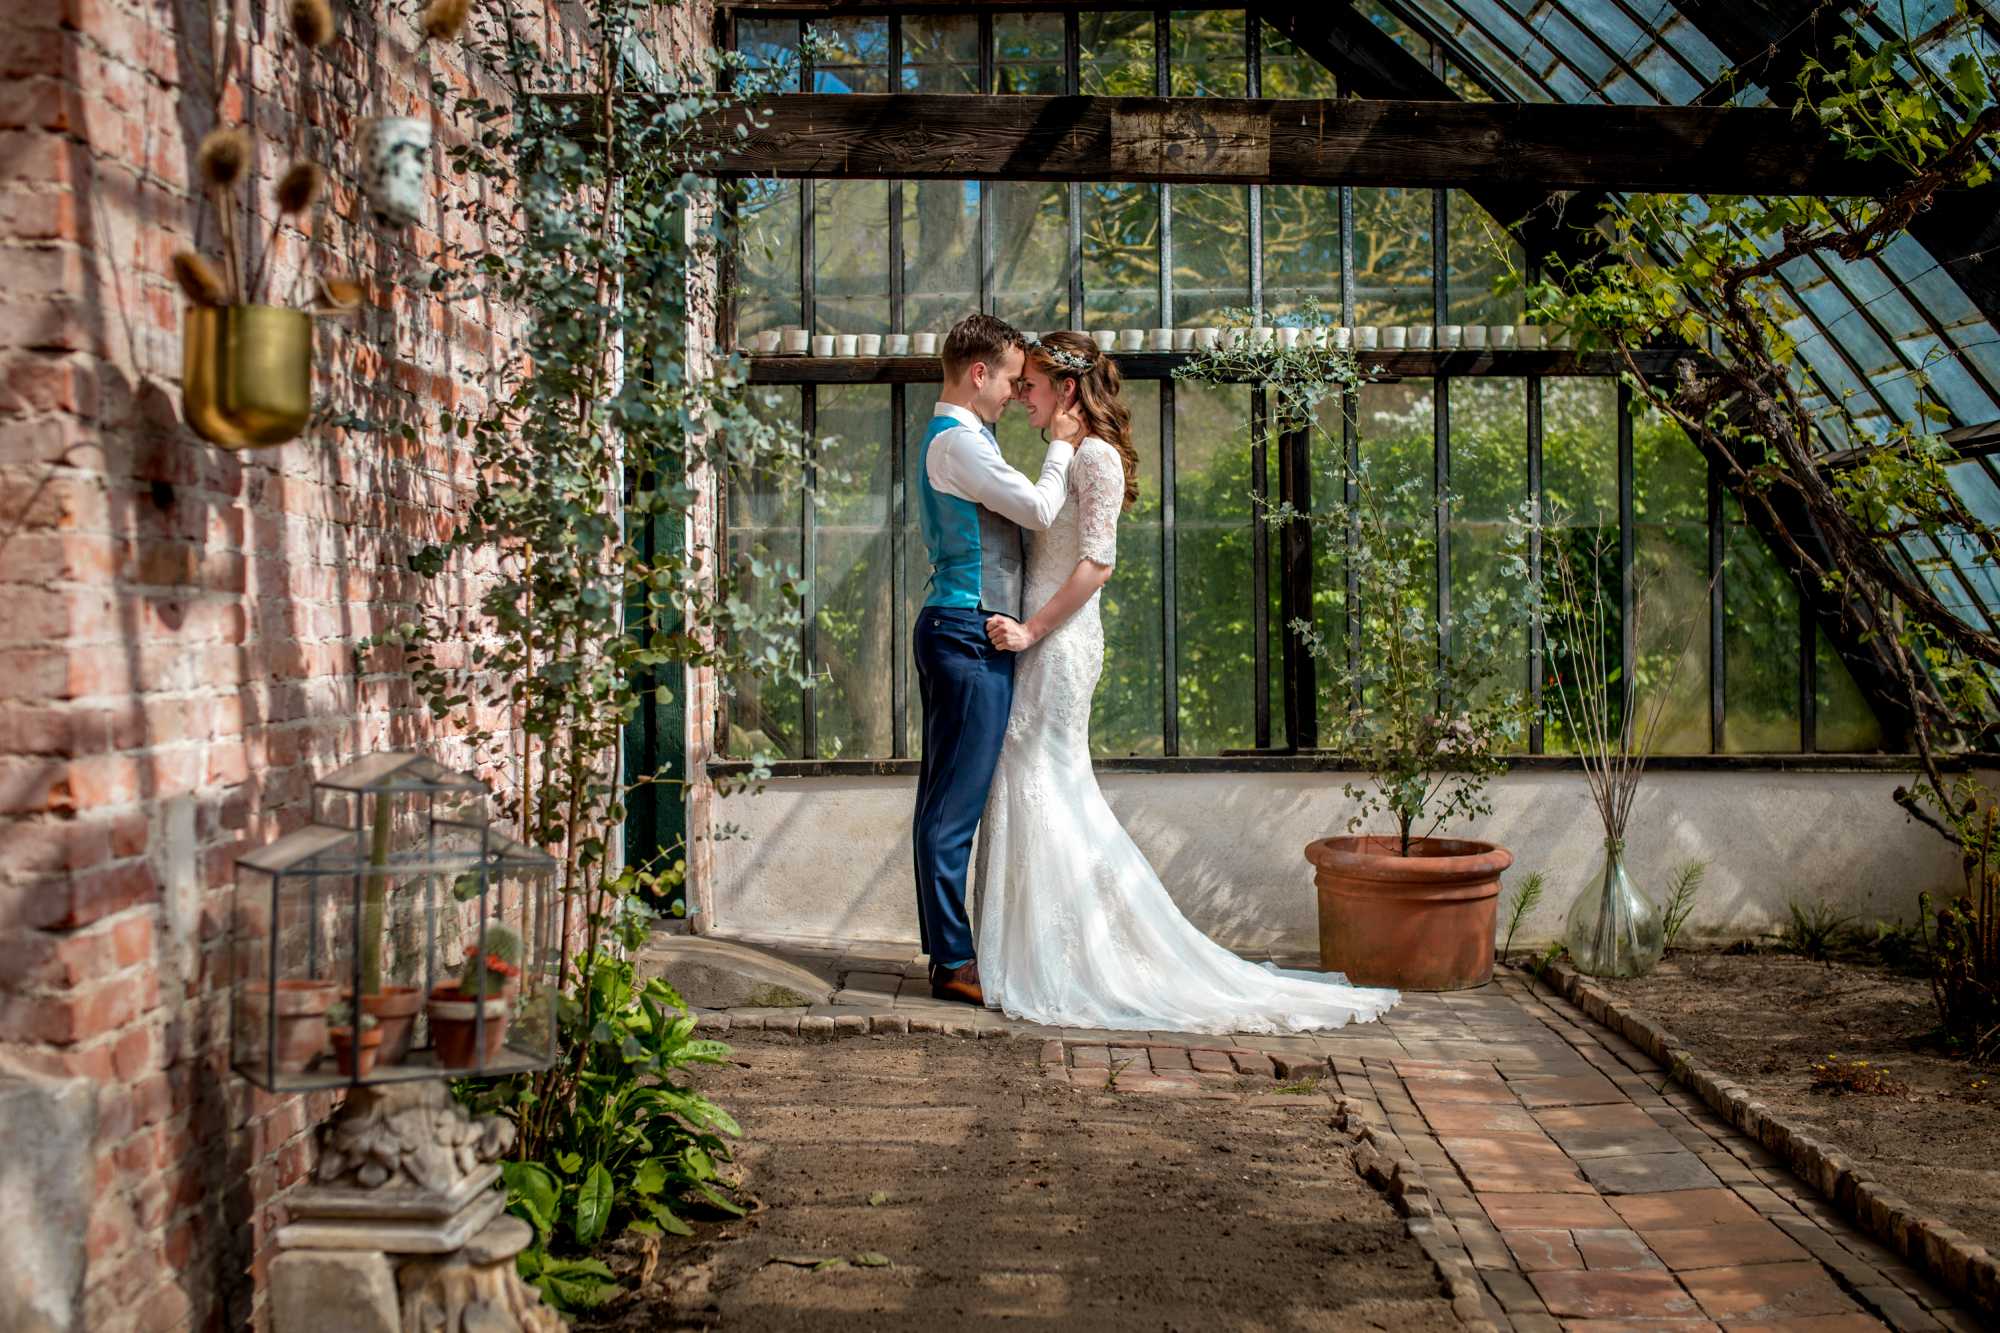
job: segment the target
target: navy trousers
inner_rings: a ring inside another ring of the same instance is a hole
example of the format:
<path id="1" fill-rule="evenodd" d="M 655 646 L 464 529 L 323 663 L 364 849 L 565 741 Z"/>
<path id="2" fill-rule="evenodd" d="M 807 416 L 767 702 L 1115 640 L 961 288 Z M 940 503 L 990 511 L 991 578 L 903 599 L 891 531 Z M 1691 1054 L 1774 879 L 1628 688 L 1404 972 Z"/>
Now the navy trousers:
<path id="1" fill-rule="evenodd" d="M 1016 655 L 994 648 L 983 629 L 989 613 L 980 610 L 926 606 L 918 614 L 913 639 L 923 717 L 922 754 L 913 830 L 916 888 L 922 946 L 935 965 L 956 968 L 976 956 L 965 900 L 971 848 L 995 772 L 1011 706 Z"/>

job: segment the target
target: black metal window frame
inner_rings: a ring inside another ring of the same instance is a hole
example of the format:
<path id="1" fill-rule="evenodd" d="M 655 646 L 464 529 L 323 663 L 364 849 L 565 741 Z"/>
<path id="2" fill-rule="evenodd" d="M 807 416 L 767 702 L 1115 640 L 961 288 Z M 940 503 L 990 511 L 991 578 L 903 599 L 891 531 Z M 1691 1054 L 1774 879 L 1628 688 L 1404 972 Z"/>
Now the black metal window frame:
<path id="1" fill-rule="evenodd" d="M 1338 757 L 1318 747 L 1315 663 L 1294 635 L 1281 636 L 1278 655 L 1282 741 L 1273 739 L 1270 578 L 1278 577 L 1278 625 L 1311 615 L 1313 555 L 1306 525 L 1289 524 L 1274 552 L 1265 520 L 1252 516 L 1253 750 L 1183 756 L 1179 741 L 1173 357 L 1147 356 L 1127 364 L 1127 381 L 1156 383 L 1160 399 L 1161 758 L 1102 757 L 1100 765 L 1139 769 L 1255 768 L 1289 755 L 1314 768 L 1337 768 Z M 1727 517 L 1720 477 L 1712 460 L 1706 474 L 1710 755 L 1659 756 L 1676 764 L 1862 767 L 1896 766 L 1901 757 L 1834 753 L 1816 762 L 1816 624 L 1808 610 L 1799 615 L 1798 751 L 1754 757 L 1727 753 L 1724 591 Z M 1437 494 L 1450 487 L 1450 384 L 1453 378 L 1492 376 L 1526 381 L 1525 494 L 1542 498 L 1543 374 L 1507 369 L 1505 358 L 1482 358 L 1483 366 L 1435 371 L 1433 448 Z M 814 687 L 802 692 L 801 758 L 778 763 L 777 772 L 900 771 L 911 764 L 910 661 L 900 648 L 892 654 L 890 755 L 825 761 L 819 753 Z M 887 508 L 895 644 L 909 641 L 906 416 L 910 375 L 884 376 L 890 390 L 891 491 Z M 1311 504 L 1308 432 L 1281 432 L 1273 458 L 1264 427 L 1270 407 L 1260 386 L 1251 393 L 1251 493 L 1260 503 L 1271 494 L 1275 463 L 1278 498 L 1303 508 Z M 1637 651 L 1630 630 L 1635 538 L 1630 393 L 1620 384 L 1617 411 L 1621 598 L 1628 630 L 1621 636 L 1621 671 L 1630 671 Z M 1433 324 L 1450 323 L 1450 190 L 1434 189 L 1431 194 Z M 889 331 L 906 332 L 902 244 L 905 181 L 888 181 Z M 815 328 L 814 179 L 799 181 L 799 273 L 801 325 Z M 1085 316 L 1080 182 L 1068 189 L 1066 281 L 1070 328 L 1081 330 Z M 993 180 L 979 180 L 976 234 L 979 309 L 991 313 L 995 305 Z M 1533 704 L 1527 757 L 1545 756 L 1542 713 L 1545 648 L 1540 623 L 1531 626 L 1525 684 Z M 1339 189 L 1341 322 L 1355 323 L 1353 189 Z M 1160 318 L 1173 321 L 1173 184 L 1159 184 Z M 1026 4 L 1007 13 L 1059 15 L 1063 24 L 1063 87 L 1071 94 L 1080 88 L 1079 9 L 1040 10 Z M 1132 7 L 1119 12 L 1153 13 L 1156 93 L 1171 96 L 1171 20 L 1181 9 Z M 817 384 L 857 382 L 832 368 L 824 380 L 792 369 L 771 379 L 800 389 L 800 425 L 807 439 L 815 438 Z M 1260 186 L 1248 185 L 1250 306 L 1264 309 Z M 1260 96 L 1265 31 L 1254 8 L 1244 10 L 1246 95 Z M 993 10 L 977 13 L 979 90 L 994 92 L 997 66 Z M 1441 503 L 1435 516 L 1439 610 L 1449 606 L 1451 515 Z M 859 14 L 886 23 L 889 87 L 903 86 L 903 12 Z M 815 569 L 811 458 L 798 510 L 802 567 Z M 1358 396 L 1350 393 L 1343 403 L 1342 441 L 1350 474 L 1359 457 Z M 817 614 L 808 592 L 800 643 L 809 683 L 817 668 Z M 726 260 L 722 320 L 725 345 L 736 344 L 734 268 Z M 736 46 L 736 18 L 727 10 L 716 20 L 720 42 Z M 1432 72 L 1444 73 L 1445 45 L 1430 37 Z M 812 91 L 815 79 L 809 61 L 801 58 L 799 91 Z M 1361 627 L 1350 608 L 1346 628 L 1351 653 Z M 1531 552 L 1531 573 L 1541 576 L 1540 543 Z M 810 19 L 796 20 L 801 54 Z M 1346 607 L 1356 606 L 1350 563 Z M 1557 767 L 1574 761 L 1549 755 Z"/>

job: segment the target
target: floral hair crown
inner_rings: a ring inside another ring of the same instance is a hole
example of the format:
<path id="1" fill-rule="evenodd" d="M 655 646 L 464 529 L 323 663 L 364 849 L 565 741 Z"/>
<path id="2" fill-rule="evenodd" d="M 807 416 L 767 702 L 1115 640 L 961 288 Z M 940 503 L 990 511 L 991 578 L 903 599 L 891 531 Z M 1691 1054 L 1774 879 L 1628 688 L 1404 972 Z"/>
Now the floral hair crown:
<path id="1" fill-rule="evenodd" d="M 1082 374 L 1086 373 L 1092 368 L 1093 359 L 1084 355 L 1072 352 L 1043 341 L 1039 337 L 1031 336 L 1027 339 L 1027 346 L 1037 349 L 1048 357 L 1058 366 L 1073 373 Z"/>

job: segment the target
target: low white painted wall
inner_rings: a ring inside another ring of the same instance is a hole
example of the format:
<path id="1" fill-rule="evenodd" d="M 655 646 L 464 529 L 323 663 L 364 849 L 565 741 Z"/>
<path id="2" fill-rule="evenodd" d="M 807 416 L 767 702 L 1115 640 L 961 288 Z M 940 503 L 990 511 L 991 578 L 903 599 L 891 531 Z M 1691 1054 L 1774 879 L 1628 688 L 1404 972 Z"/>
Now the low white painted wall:
<path id="1" fill-rule="evenodd" d="M 1774 927 L 1792 898 L 1821 899 L 1858 918 L 1914 919 L 1917 894 L 1957 883 L 1956 861 L 1940 837 L 1907 819 L 1889 797 L 1906 773 L 1661 772 L 1649 776 L 1638 800 L 1628 841 L 1628 865 L 1640 887 L 1660 900 L 1673 867 L 1695 858 L 1711 862 L 1689 933 L 1743 937 Z M 716 802 L 716 826 L 736 825 L 741 835 L 716 841 L 712 880 L 693 896 L 707 909 L 698 931 L 803 939 L 916 941 L 909 834 L 914 778 L 843 777 L 775 780 L 760 794 L 738 794 Z M 1303 846 L 1316 837 L 1342 831 L 1352 804 L 1341 794 L 1342 775 L 1241 774 L 1209 775 L 1106 774 L 1101 778 L 1108 800 L 1154 865 L 1180 908 L 1212 937 L 1239 950 L 1310 954 L 1317 949 L 1315 897 Z M 1558 936 L 1564 910 L 1601 861 L 1601 831 L 1580 772 L 1507 774 L 1490 787 L 1495 812 L 1471 834 L 1510 847 L 1516 858 L 1506 886 L 1538 868 L 1549 876 L 1545 899 L 1516 937 L 1516 948 Z"/>

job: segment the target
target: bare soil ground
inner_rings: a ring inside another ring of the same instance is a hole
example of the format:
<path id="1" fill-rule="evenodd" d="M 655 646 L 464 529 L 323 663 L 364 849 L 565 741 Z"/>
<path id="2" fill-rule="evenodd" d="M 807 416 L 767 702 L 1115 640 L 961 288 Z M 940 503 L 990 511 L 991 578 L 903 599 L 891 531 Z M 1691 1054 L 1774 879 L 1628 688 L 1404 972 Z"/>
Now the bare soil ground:
<path id="1" fill-rule="evenodd" d="M 1645 978 L 1599 984 L 1654 1017 L 1713 1066 L 1762 1098 L 1774 1111 L 1840 1149 L 1890 1188 L 1991 1247 L 2000 1246 L 2000 1070 L 1949 1057 L 1930 1040 L 1937 1022 L 1926 980 L 1855 962 L 1815 962 L 1783 953 L 1676 952 Z M 1812 1065 L 1831 1056 L 1845 1063 L 1865 1060 L 1908 1087 L 1906 1092 L 1869 1094 L 1815 1091 Z"/>
<path id="2" fill-rule="evenodd" d="M 642 1289 L 581 1327 L 624 1329 L 863 1330 L 1020 1328 L 1057 1330 L 1220 1329 L 1427 1331 L 1458 1328 L 1433 1267 L 1383 1200 L 1356 1176 L 1323 1097 L 1297 1097 L 1297 1109 L 1055 1086 L 1040 1077 L 1033 1042 L 884 1036 L 816 1042 L 772 1035 L 733 1042 L 740 1063 L 703 1073 L 700 1085 L 742 1122 L 746 1138 L 737 1163 L 760 1207 L 741 1222 L 702 1224 L 694 1240 L 674 1242 Z"/>

